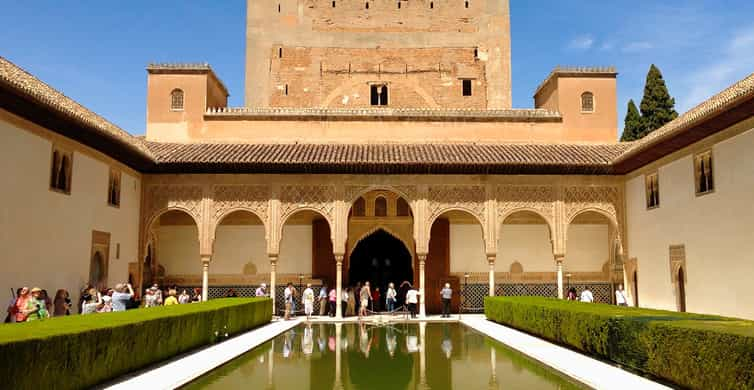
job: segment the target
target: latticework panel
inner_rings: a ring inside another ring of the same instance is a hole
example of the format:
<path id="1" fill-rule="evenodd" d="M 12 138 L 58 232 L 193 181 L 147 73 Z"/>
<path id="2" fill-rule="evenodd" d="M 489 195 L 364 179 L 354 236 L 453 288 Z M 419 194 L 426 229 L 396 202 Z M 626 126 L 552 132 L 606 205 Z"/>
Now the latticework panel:
<path id="1" fill-rule="evenodd" d="M 495 285 L 495 296 L 534 296 L 549 297 L 553 298 L 557 297 L 557 283 L 503 283 Z M 488 284 L 469 284 L 465 286 L 461 285 L 461 312 L 482 312 L 484 307 L 484 297 L 488 295 L 489 291 Z M 576 288 L 578 296 L 588 285 L 593 294 L 595 302 L 608 304 L 613 303 L 612 296 L 612 287 L 610 283 L 579 283 L 564 287 L 566 290 L 570 287 Z"/>

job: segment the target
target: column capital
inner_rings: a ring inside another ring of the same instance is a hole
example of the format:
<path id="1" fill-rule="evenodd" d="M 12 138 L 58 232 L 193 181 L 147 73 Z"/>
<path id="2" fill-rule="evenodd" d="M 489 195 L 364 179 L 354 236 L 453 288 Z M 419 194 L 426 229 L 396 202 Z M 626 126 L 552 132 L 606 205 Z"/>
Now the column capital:
<path id="1" fill-rule="evenodd" d="M 342 265 L 342 264 L 344 260 L 344 254 L 334 254 L 335 259 L 337 264 Z"/>
<path id="2" fill-rule="evenodd" d="M 201 261 L 204 266 L 208 266 L 211 260 L 211 254 L 201 254 L 200 257 Z"/>
<path id="3" fill-rule="evenodd" d="M 556 253 L 555 255 L 554 253 L 554 259 L 556 262 L 557 263 L 562 263 L 565 259 L 565 254 Z"/>
<path id="4" fill-rule="evenodd" d="M 270 263 L 277 263 L 279 256 L 278 254 L 268 254 L 269 259 Z"/>
<path id="5" fill-rule="evenodd" d="M 492 253 L 493 254 L 488 253 L 487 255 L 486 253 L 486 257 L 489 265 L 494 265 L 494 264 L 496 260 L 496 254 Z"/>
<path id="6" fill-rule="evenodd" d="M 426 253 L 417 253 L 417 257 L 418 257 L 420 263 L 422 263 L 426 262 L 426 261 L 428 254 Z"/>

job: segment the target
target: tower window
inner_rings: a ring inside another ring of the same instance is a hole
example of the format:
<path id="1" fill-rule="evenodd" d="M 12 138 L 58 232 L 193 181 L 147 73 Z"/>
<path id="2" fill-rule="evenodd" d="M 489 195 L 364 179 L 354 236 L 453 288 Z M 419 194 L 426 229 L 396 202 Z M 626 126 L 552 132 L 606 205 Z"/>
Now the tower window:
<path id="1" fill-rule="evenodd" d="M 68 194 L 70 194 L 72 169 L 72 153 L 53 146 L 50 180 L 50 188 L 54 190 Z"/>
<path id="2" fill-rule="evenodd" d="M 281 6 L 282 5 L 278 4 L 278 13 L 282 12 L 281 11 Z"/>
<path id="3" fill-rule="evenodd" d="M 646 193 L 646 198 L 647 208 L 651 209 L 659 207 L 660 203 L 659 192 L 659 186 L 658 173 L 648 174 L 645 179 Z"/>
<path id="4" fill-rule="evenodd" d="M 387 216 L 387 200 L 383 197 L 380 196 L 375 199 L 374 208 L 374 216 L 377 217 L 383 217 Z"/>
<path id="5" fill-rule="evenodd" d="M 284 95 L 287 96 L 288 96 L 289 91 L 288 90 L 288 84 L 285 84 L 284 89 Z"/>
<path id="6" fill-rule="evenodd" d="M 334 1 L 332 1 L 332 8 L 335 8 L 336 6 L 336 2 Z"/>
<path id="7" fill-rule="evenodd" d="M 109 205 L 118 207 L 120 205 L 121 185 L 121 173 L 117 171 L 111 169 L 109 174 L 108 187 L 108 203 Z"/>
<path id="8" fill-rule="evenodd" d="M 365 4 L 365 8 L 368 9 L 369 9 L 369 2 L 366 2 Z"/>
<path id="9" fill-rule="evenodd" d="M 397 6 L 398 9 L 401 9 L 401 3 L 402 2 L 398 1 Z"/>
<path id="10" fill-rule="evenodd" d="M 434 7 L 434 3 L 432 2 L 430 2 L 430 9 L 433 9 Z"/>
<path id="11" fill-rule="evenodd" d="M 372 106 L 380 106 L 380 105 L 384 106 L 388 105 L 388 86 L 384 84 L 374 84 L 370 86 L 370 102 Z"/>
<path id="12" fill-rule="evenodd" d="M 703 195 L 714 191 L 714 182 L 712 154 L 711 149 L 695 156 L 694 161 L 695 181 L 696 195 Z"/>
<path id="13" fill-rule="evenodd" d="M 462 79 L 462 92 L 463 96 L 472 96 L 472 80 L 468 79 L 464 79 L 463 81 Z"/>
<path id="14" fill-rule="evenodd" d="M 465 8 L 469 8 L 469 1 L 465 1 Z"/>
<path id="15" fill-rule="evenodd" d="M 283 48 L 281 47 L 279 48 L 278 49 L 278 57 L 281 58 L 283 57 Z"/>
<path id="16" fill-rule="evenodd" d="M 474 58 L 477 59 L 479 58 L 478 53 L 478 48 L 474 48 Z"/>
<path id="17" fill-rule="evenodd" d="M 171 93 L 171 110 L 176 111 L 184 111 L 184 92 L 180 89 L 174 89 Z"/>
<path id="18" fill-rule="evenodd" d="M 592 93 L 590 92 L 584 92 L 581 96 L 581 111 L 584 112 L 594 112 L 594 97 Z"/>

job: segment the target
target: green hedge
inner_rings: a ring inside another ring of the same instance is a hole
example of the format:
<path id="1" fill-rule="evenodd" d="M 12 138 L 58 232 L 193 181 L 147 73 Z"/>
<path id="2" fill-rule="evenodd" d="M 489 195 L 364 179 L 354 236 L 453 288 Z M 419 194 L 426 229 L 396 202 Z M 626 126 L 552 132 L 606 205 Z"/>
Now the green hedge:
<path id="1" fill-rule="evenodd" d="M 21 324 L 0 324 L 0 388 L 26 389 L 37 388 L 73 389 L 90 387 L 207 344 L 220 340 L 226 333 L 234 335 L 271 321 L 272 301 L 267 298 L 228 298 L 193 304 L 179 305 L 132 310 L 124 312 L 61 317 Z"/>
<path id="2" fill-rule="evenodd" d="M 617 363 L 685 387 L 704 389 L 754 389 L 754 322 L 717 316 L 623 307 L 599 304 L 574 302 L 555 299 L 534 297 L 486 297 L 485 302 L 485 313 L 488 319 L 581 351 L 591 355 Z"/>

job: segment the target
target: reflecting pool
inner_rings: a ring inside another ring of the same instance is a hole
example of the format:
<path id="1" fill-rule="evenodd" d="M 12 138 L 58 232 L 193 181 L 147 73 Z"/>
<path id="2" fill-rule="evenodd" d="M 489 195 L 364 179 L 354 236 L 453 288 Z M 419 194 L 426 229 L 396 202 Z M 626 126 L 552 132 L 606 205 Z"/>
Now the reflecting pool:
<path id="1" fill-rule="evenodd" d="M 303 324 L 286 332 L 189 384 L 186 389 L 220 389 L 237 388 L 260 389 L 375 389 L 385 390 L 402 389 L 577 389 L 585 387 L 460 323 L 401 323 L 384 325 L 347 323 L 349 324 Z"/>

